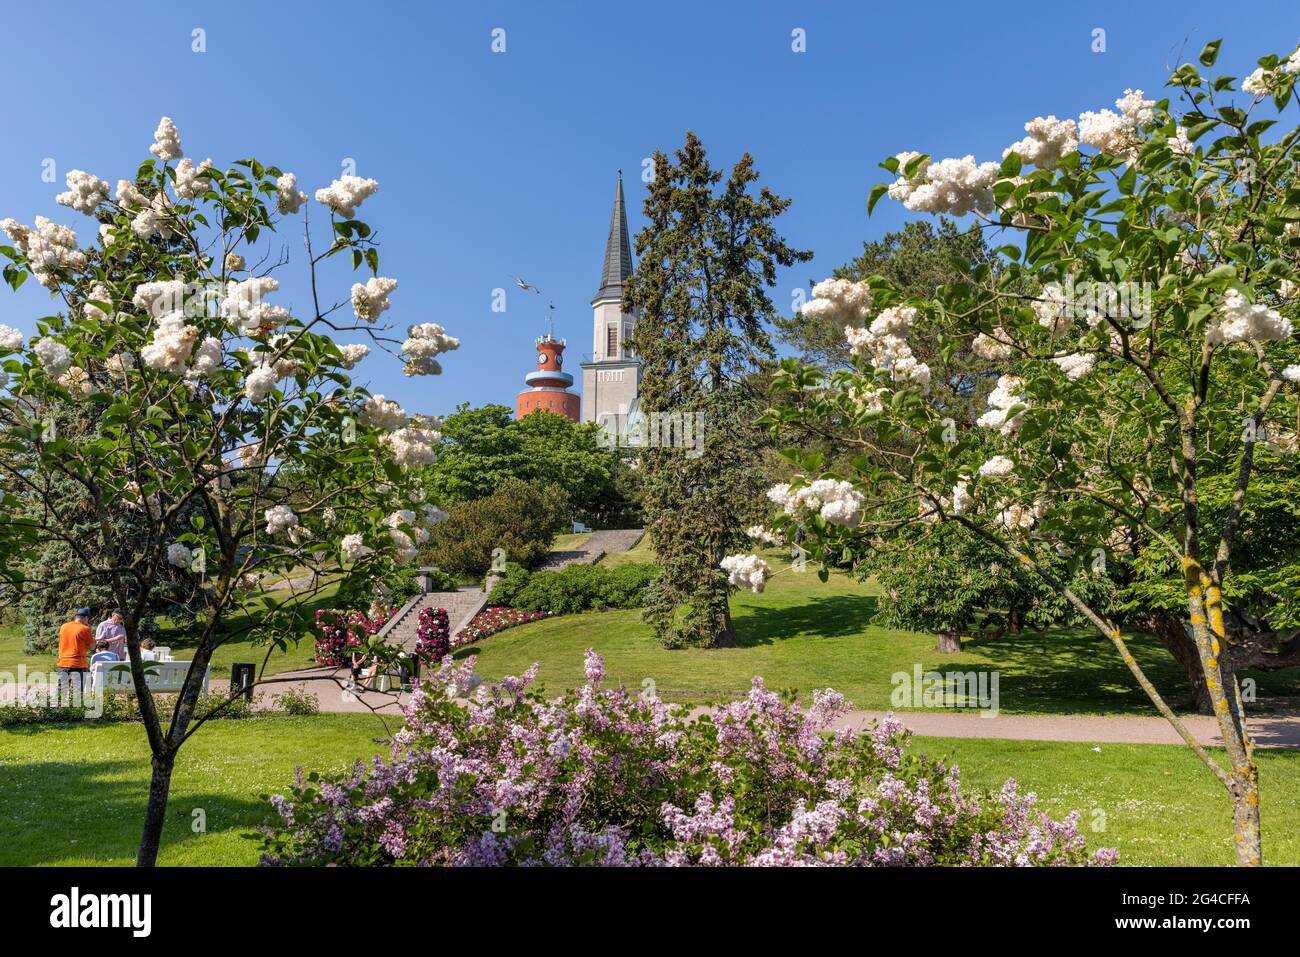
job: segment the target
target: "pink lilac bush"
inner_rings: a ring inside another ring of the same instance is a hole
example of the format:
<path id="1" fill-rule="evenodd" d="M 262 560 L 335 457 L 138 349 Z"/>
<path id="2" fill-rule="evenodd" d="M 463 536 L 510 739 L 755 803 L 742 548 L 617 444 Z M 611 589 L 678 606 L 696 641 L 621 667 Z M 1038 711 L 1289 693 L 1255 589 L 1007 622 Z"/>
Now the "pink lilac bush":
<path id="1" fill-rule="evenodd" d="M 474 660 L 445 659 L 405 708 L 406 724 L 393 738 L 391 758 L 358 763 L 342 777 L 298 776 L 289 794 L 271 798 L 277 816 L 264 831 L 262 863 L 277 865 L 501 865 L 706 866 L 1055 865 L 1110 864 L 1117 858 L 1113 849 L 1087 855 L 1075 812 L 1059 822 L 1036 810 L 1034 794 L 1021 795 L 1012 779 L 994 796 L 963 793 L 959 768 L 906 752 L 907 731 L 893 716 L 860 733 L 827 729 L 850 705 L 835 691 L 816 692 L 807 710 L 783 700 L 756 678 L 747 697 L 697 717 L 621 688 L 602 688 L 603 660 L 588 650 L 584 685 L 550 701 L 532 687 L 538 666 L 494 686 L 474 685 Z"/>

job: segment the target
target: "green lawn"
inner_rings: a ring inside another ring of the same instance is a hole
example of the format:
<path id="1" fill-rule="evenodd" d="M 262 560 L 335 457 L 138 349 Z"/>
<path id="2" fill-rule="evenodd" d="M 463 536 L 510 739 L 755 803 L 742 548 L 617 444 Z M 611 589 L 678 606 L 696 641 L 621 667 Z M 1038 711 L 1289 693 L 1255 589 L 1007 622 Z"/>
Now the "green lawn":
<path id="1" fill-rule="evenodd" d="M 1110 745 L 1095 753 L 1088 745 L 1051 742 L 916 738 L 911 749 L 956 760 L 969 787 L 996 789 L 1010 776 L 1039 795 L 1041 805 L 1056 816 L 1080 809 L 1090 848 L 1115 845 L 1126 865 L 1231 864 L 1230 815 L 1222 789 L 1181 745 Z M 133 862 L 148 779 L 148 752 L 140 725 L 121 724 L 0 731 L 0 865 L 124 865 Z M 311 770 L 343 769 L 356 757 L 388 752 L 373 740 L 392 731 L 371 715 L 324 715 L 307 718 L 276 716 L 221 722 L 204 728 L 184 747 L 176 771 L 160 863 L 167 865 L 243 865 L 256 863 L 257 845 L 243 836 L 266 818 L 268 808 L 258 795 L 284 790 L 297 764 Z M 1260 752 L 1266 862 L 1300 866 L 1300 752 Z M 206 814 L 206 833 L 192 831 L 195 808 Z M 1104 831 L 1093 832 L 1094 809 L 1105 811 Z"/>
<path id="2" fill-rule="evenodd" d="M 142 727 L 136 723 L 0 731 L 0 865 L 73 865 L 132 864 L 137 847 L 149 777 L 149 752 Z M 310 770 L 343 769 L 357 757 L 389 752 L 370 739 L 390 732 L 372 715 L 331 715 L 306 718 L 277 715 L 212 723 L 199 732 L 184 746 L 177 764 L 159 864 L 172 865 L 228 865 L 256 863 L 257 845 L 241 836 L 265 820 L 269 806 L 258 796 L 284 790 L 298 764 Z M 194 810 L 205 812 L 206 833 L 193 832 Z"/>
<path id="3" fill-rule="evenodd" d="M 555 692 L 582 682 L 583 651 L 590 646 L 604 655 L 609 679 L 637 689 L 652 680 L 659 695 L 675 701 L 714 701 L 744 692 L 754 675 L 761 675 L 772 689 L 794 688 L 804 697 L 815 689 L 833 687 L 862 708 L 891 708 L 892 674 L 913 672 L 914 665 L 937 671 L 997 670 L 1001 709 L 1009 713 L 1154 714 L 1154 710 L 1107 640 L 1088 630 L 1032 632 L 972 642 L 958 655 L 936 654 L 934 636 L 868 625 L 875 606 L 876 586 L 836 574 L 823 584 L 814 572 L 795 573 L 785 566 L 759 595 L 740 590 L 731 601 L 738 639 L 738 648 L 665 650 L 655 640 L 636 609 L 562 616 L 512 629 L 455 652 L 457 657 L 479 655 L 478 669 L 488 680 L 521 673 L 535 661 L 541 664 L 541 680 Z M 1132 652 L 1175 707 L 1188 704 L 1184 679 L 1175 662 L 1156 640 L 1130 634 Z M 1268 695 L 1300 696 L 1300 668 L 1269 674 L 1254 674 L 1261 693 L 1260 707 L 1297 703 L 1296 697 L 1269 700 Z M 605 562 L 653 561 L 653 552 L 643 543 L 631 552 L 607 556 Z M 768 562 L 778 568 L 776 555 L 767 555 Z"/>

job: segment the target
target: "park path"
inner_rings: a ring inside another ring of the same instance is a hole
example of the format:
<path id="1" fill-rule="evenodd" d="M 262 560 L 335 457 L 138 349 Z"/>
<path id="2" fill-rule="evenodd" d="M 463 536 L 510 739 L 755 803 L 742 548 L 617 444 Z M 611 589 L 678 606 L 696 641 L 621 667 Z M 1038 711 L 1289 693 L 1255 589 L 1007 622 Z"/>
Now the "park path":
<path id="1" fill-rule="evenodd" d="M 988 717 L 972 712 L 932 711 L 928 712 L 895 712 L 896 717 L 914 734 L 923 736 L 1076 742 L 1094 744 L 1184 744 L 1174 728 L 1162 717 L 1099 715 L 999 715 Z M 1300 748 L 1300 713 L 1287 712 L 1248 717 L 1248 727 L 1259 748 Z M 1207 746 L 1223 746 L 1216 719 L 1208 716 L 1182 716 L 1185 725 L 1198 741 Z M 884 717 L 888 711 L 851 711 L 834 725 L 859 730 Z"/>
<path id="2" fill-rule="evenodd" d="M 1072 742 L 1097 746 L 1111 744 L 1184 744 L 1172 727 L 1161 717 L 1109 715 L 998 715 L 984 718 L 978 712 L 853 710 L 835 722 L 834 728 L 847 727 L 859 732 L 892 712 L 916 736 Z M 268 698 L 284 689 L 281 681 L 317 694 L 322 712 L 374 712 L 396 716 L 409 697 L 407 693 L 359 691 L 350 696 L 342 693 L 341 682 L 347 678 L 347 670 L 322 668 L 313 672 L 274 676 L 277 682 L 263 686 Z M 1300 713 L 1290 711 L 1249 717 L 1249 728 L 1259 748 L 1300 748 Z M 1197 741 L 1207 746 L 1223 745 L 1214 717 L 1192 715 L 1181 717 Z M 709 709 L 701 707 L 690 710 L 694 715 Z"/>

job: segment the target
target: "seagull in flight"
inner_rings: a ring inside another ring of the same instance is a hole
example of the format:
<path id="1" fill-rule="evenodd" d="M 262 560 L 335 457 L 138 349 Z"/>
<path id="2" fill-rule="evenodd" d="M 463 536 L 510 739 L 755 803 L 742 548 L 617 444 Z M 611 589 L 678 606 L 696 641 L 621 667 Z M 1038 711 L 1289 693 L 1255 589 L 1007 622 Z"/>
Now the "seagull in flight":
<path id="1" fill-rule="evenodd" d="M 540 295 L 540 290 L 534 285 L 528 283 L 520 277 L 516 276 L 514 278 L 518 286 L 523 290 L 528 291 L 532 291 L 535 293 Z"/>

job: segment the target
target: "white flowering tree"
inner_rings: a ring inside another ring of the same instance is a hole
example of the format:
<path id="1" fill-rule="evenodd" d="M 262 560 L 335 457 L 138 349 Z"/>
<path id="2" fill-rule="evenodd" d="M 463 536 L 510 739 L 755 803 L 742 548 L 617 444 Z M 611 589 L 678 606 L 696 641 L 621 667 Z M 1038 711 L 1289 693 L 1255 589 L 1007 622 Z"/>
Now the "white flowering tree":
<path id="1" fill-rule="evenodd" d="M 14 328 L 0 327 L 5 383 L 0 410 L 6 454 L 0 462 L 8 515 L 0 530 L 0 554 L 13 598 L 39 588 L 64 590 L 73 602 L 80 580 L 107 584 L 125 615 L 129 664 L 152 754 L 152 777 L 138 863 L 148 865 L 156 859 L 174 760 L 181 746 L 208 718 L 194 715 L 202 678 L 216 648 L 239 633 L 230 620 L 249 610 L 268 652 L 306 634 L 314 587 L 268 593 L 267 586 L 308 571 L 380 579 L 393 563 L 411 560 L 439 513 L 416 486 L 411 468 L 433 461 L 438 425 L 354 384 L 348 371 L 374 347 L 403 359 L 408 376 L 438 373 L 437 355 L 459 345 L 435 323 L 412 324 L 405 339 L 391 337 L 382 321 L 397 281 L 378 275 L 379 252 L 370 227 L 355 217 L 358 206 L 379 187 L 375 181 L 347 175 L 314 195 L 328 215 L 314 238 L 294 175 L 247 158 L 224 170 L 183 157 L 176 126 L 164 117 L 147 160 L 111 194 L 108 182 L 74 170 L 56 201 L 96 220 L 97 244 L 82 249 L 73 229 L 40 217 L 31 228 L 6 219 L 5 278 L 16 289 L 30 275 L 50 291 L 55 305 L 29 346 Z M 137 625 L 154 611 L 156 581 L 167 566 L 188 570 L 207 595 L 207 610 L 192 636 L 193 662 L 183 688 L 166 714 L 147 686 Z M 297 310 L 270 301 L 288 257 L 268 254 L 268 242 L 286 218 L 300 214 L 310 299 Z M 69 534 L 61 500 L 44 496 L 40 471 L 61 475 L 80 488 L 102 516 L 94 546 Z M 32 580 L 22 575 L 24 549 L 62 538 L 83 560 L 69 580 Z M 74 444 L 61 438 L 41 410 L 67 403 L 85 405 L 97 419 L 94 438 Z M 95 557 L 122 554 L 107 516 L 124 502 L 147 532 L 114 564 Z M 326 291 L 325 265 L 371 272 L 337 300 Z"/>
<path id="2" fill-rule="evenodd" d="M 1244 83 L 1184 64 L 1171 76 L 1172 103 L 1129 90 L 1109 109 L 1072 119 L 1035 118 L 998 163 L 902 153 L 882 164 L 897 178 L 872 190 L 870 206 L 886 195 L 915 211 L 969 216 L 1012 239 L 1000 248 L 1001 268 L 974 267 L 931 299 L 903 299 L 884 278 L 818 283 L 807 309 L 842 319 L 856 365 L 828 376 L 790 360 L 777 379 L 786 399 L 768 413 L 770 424 L 851 423 L 852 470 L 825 475 L 818 460 L 789 452 L 802 476 L 770 493 L 781 509 L 777 531 L 803 526 L 803 546 L 828 563 L 851 561 L 904 522 L 957 522 L 1042 579 L 1106 637 L 1156 707 L 1221 783 L 1231 799 L 1237 860 L 1246 865 L 1262 862 L 1258 778 L 1239 680 L 1224 660 L 1233 636 L 1224 615 L 1247 586 L 1233 572 L 1234 548 L 1252 530 L 1252 491 L 1263 481 L 1295 477 L 1298 353 L 1293 327 L 1300 268 L 1300 185 L 1294 177 L 1299 129 L 1278 129 L 1278 116 L 1293 99 L 1300 55 L 1264 57 Z M 1121 628 L 1052 570 L 1048 556 L 1066 556 L 1104 572 L 1106 560 L 1161 564 L 1181 580 L 1185 617 L 1224 745 L 1223 758 L 1212 755 L 1160 695 L 1130 651 Z M 986 398 L 986 411 L 972 428 L 958 428 L 931 381 Z M 1295 619 L 1297 590 L 1281 582 L 1270 594 L 1279 617 Z M 908 338 L 922 336 L 941 345 L 933 367 L 916 359 Z M 1224 478 L 1216 506 L 1207 508 L 1209 478 Z M 1218 42 L 1201 52 L 1201 66 L 1214 66 Z"/>

